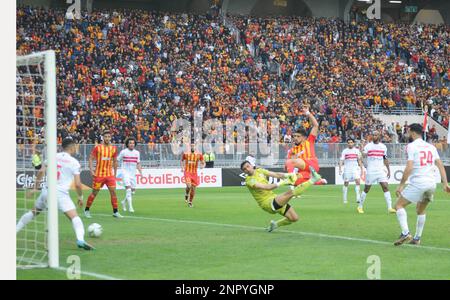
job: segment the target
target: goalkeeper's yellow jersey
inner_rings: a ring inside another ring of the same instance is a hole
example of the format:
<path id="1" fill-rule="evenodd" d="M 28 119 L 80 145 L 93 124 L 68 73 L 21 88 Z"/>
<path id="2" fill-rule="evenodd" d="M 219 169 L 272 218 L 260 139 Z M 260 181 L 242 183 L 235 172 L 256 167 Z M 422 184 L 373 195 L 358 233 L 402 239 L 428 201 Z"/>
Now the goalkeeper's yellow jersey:
<path id="1" fill-rule="evenodd" d="M 268 177 L 268 172 L 270 171 L 261 168 L 257 168 L 254 174 L 247 176 L 245 181 L 247 187 L 259 206 L 263 206 L 265 202 L 273 200 L 277 195 L 272 191 L 259 189 L 255 188 L 255 184 L 258 183 L 265 184 L 269 184 Z"/>

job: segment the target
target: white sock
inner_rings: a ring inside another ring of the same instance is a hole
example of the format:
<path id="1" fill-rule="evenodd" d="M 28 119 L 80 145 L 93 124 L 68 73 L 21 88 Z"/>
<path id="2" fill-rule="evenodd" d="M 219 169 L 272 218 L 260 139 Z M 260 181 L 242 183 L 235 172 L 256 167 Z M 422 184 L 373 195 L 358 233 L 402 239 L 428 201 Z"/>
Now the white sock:
<path id="1" fill-rule="evenodd" d="M 403 208 L 401 208 L 396 211 L 397 218 L 398 220 L 403 234 L 405 235 L 409 233 L 409 230 L 407 220 L 407 214 L 405 209 Z"/>
<path id="2" fill-rule="evenodd" d="M 361 194 L 360 199 L 360 201 L 358 206 L 361 208 L 363 207 L 363 204 L 366 198 L 367 194 L 363 191 Z"/>
<path id="3" fill-rule="evenodd" d="M 85 232 L 83 223 L 80 217 L 78 216 L 77 216 L 72 219 L 72 225 L 76 235 L 78 241 L 84 241 L 84 236 Z"/>
<path id="4" fill-rule="evenodd" d="M 23 215 L 22 216 L 19 220 L 16 226 L 16 233 L 17 233 L 23 229 L 29 222 L 33 220 L 34 216 L 33 212 L 31 211 L 29 211 Z"/>
<path id="5" fill-rule="evenodd" d="M 392 209 L 392 202 L 391 195 L 389 191 L 385 192 L 384 195 L 385 199 L 388 209 Z"/>
<path id="6" fill-rule="evenodd" d="M 347 202 L 347 195 L 348 187 L 344 185 L 343 188 L 343 201 L 346 202 Z"/>
<path id="7" fill-rule="evenodd" d="M 357 202 L 360 202 L 360 197 L 361 199 L 360 192 L 360 185 L 355 185 L 356 198 Z"/>
<path id="8" fill-rule="evenodd" d="M 126 192 L 126 199 L 128 203 L 129 207 L 129 209 L 133 209 L 132 204 L 132 191 L 131 189 L 127 189 Z"/>
<path id="9" fill-rule="evenodd" d="M 418 215 L 417 218 L 416 229 L 416 233 L 414 237 L 416 239 L 420 239 L 421 236 L 423 231 L 426 219 L 426 215 L 425 214 L 423 215 Z"/>

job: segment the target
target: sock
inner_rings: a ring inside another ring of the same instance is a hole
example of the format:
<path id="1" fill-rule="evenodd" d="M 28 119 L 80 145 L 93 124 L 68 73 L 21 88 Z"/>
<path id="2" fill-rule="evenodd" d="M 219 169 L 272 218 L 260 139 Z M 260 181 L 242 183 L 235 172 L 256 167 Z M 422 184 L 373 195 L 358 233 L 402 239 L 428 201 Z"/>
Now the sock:
<path id="1" fill-rule="evenodd" d="M 407 220 L 407 214 L 405 209 L 403 208 L 401 208 L 396 211 L 397 218 L 399 222 L 402 232 L 404 235 L 409 233 L 409 230 Z"/>
<path id="2" fill-rule="evenodd" d="M 356 199 L 359 204 L 361 196 L 360 193 L 360 185 L 355 185 Z"/>
<path id="3" fill-rule="evenodd" d="M 193 189 L 191 189 L 189 200 L 189 201 L 191 204 L 195 195 L 195 190 Z"/>
<path id="4" fill-rule="evenodd" d="M 88 198 L 85 209 L 87 211 L 89 210 L 96 196 L 97 195 L 95 195 L 92 193 L 91 193 Z"/>
<path id="5" fill-rule="evenodd" d="M 118 210 L 118 205 L 117 196 L 111 196 L 111 202 L 113 209 L 113 210 L 115 214 Z"/>
<path id="6" fill-rule="evenodd" d="M 126 200 L 128 203 L 128 205 L 129 209 L 133 209 L 132 204 L 132 191 L 131 189 L 127 189 L 126 192 Z"/>
<path id="7" fill-rule="evenodd" d="M 384 195 L 385 199 L 388 209 L 392 209 L 392 202 L 391 195 L 389 191 L 385 192 Z"/>
<path id="8" fill-rule="evenodd" d="M 32 211 L 29 211 L 23 215 L 19 220 L 16 226 L 16 233 L 17 233 L 23 229 L 29 222 L 31 222 L 34 217 L 34 215 Z"/>
<path id="9" fill-rule="evenodd" d="M 72 225 L 76 235 L 77 240 L 82 241 L 84 241 L 84 236 L 85 232 L 83 223 L 80 217 L 78 216 L 77 216 L 72 219 Z"/>
<path id="10" fill-rule="evenodd" d="M 185 201 L 187 201 L 189 196 L 189 188 L 186 187 L 185 192 Z"/>
<path id="11" fill-rule="evenodd" d="M 423 215 L 418 215 L 417 218 L 416 229 L 416 233 L 414 237 L 416 239 L 420 239 L 421 236 L 423 231 L 426 219 L 426 215 L 425 214 Z"/>
<path id="12" fill-rule="evenodd" d="M 285 217 L 281 219 L 277 221 L 276 220 L 277 227 L 289 225 L 292 223 L 290 220 Z"/>
<path id="13" fill-rule="evenodd" d="M 360 201 L 358 206 L 361 208 L 363 207 L 363 204 L 366 198 L 367 194 L 363 191 L 361 194 L 360 199 Z"/>
<path id="14" fill-rule="evenodd" d="M 294 189 L 293 194 L 297 196 L 298 195 L 302 194 L 306 189 L 310 187 L 310 186 L 314 183 L 310 180 L 307 181 L 299 185 Z"/>
<path id="15" fill-rule="evenodd" d="M 343 201 L 346 202 L 347 202 L 347 195 L 348 187 L 344 185 L 343 188 Z"/>

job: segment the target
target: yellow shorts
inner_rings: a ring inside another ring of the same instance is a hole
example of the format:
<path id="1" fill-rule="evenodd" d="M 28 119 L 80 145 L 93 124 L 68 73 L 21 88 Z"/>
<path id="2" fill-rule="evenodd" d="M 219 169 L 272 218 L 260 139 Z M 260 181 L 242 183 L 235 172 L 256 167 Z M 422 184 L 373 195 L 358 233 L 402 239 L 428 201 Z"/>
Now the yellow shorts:
<path id="1" fill-rule="evenodd" d="M 285 204 L 283 207 L 276 209 L 275 208 L 273 202 L 276 200 L 274 199 L 270 200 L 267 200 L 261 203 L 260 206 L 263 210 L 271 214 L 275 214 L 277 213 L 284 216 L 291 206 L 289 204 Z"/>

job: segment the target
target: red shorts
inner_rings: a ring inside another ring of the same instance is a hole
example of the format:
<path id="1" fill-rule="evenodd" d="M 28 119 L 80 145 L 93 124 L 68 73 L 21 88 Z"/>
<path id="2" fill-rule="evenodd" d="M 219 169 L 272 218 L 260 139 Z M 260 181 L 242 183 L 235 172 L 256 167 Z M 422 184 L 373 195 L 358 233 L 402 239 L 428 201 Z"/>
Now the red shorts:
<path id="1" fill-rule="evenodd" d="M 101 177 L 94 176 L 93 179 L 93 183 L 92 187 L 94 190 L 98 190 L 101 189 L 105 183 L 107 187 L 116 187 L 116 180 L 115 176 Z"/>
<path id="2" fill-rule="evenodd" d="M 309 169 L 310 166 L 313 167 L 316 172 L 319 172 L 319 165 L 318 160 L 317 158 L 314 158 L 310 159 L 303 159 L 305 163 L 305 168 L 302 170 L 298 170 L 298 174 L 302 176 L 295 182 L 295 186 L 296 186 L 309 180 L 311 176 L 311 173 Z M 290 164 L 286 162 L 286 168 L 288 172 L 293 172 L 294 167 Z"/>
<path id="3" fill-rule="evenodd" d="M 195 173 L 186 172 L 184 173 L 185 181 L 186 183 L 195 186 L 195 187 L 199 185 L 199 178 L 197 174 Z"/>

